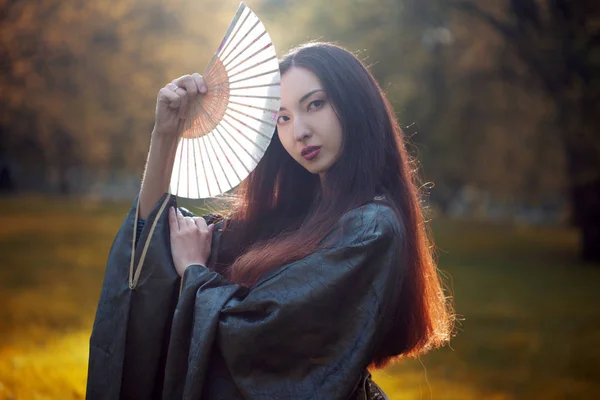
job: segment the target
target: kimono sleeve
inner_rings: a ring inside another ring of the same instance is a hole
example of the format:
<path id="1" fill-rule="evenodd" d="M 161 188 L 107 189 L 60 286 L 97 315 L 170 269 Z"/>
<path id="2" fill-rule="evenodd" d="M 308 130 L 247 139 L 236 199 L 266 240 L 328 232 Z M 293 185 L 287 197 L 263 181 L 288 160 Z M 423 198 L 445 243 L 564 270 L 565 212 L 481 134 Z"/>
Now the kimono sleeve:
<path id="1" fill-rule="evenodd" d="M 133 240 L 136 227 L 137 197 L 134 201 L 114 240 L 108 256 L 105 274 L 91 335 L 86 399 L 140 399 L 159 398 L 164 380 L 166 355 L 170 338 L 170 330 L 173 316 L 178 300 L 181 280 L 177 274 L 173 265 L 169 237 L 169 228 L 165 210 L 170 206 L 176 206 L 176 198 L 165 193 L 151 211 L 146 221 L 136 235 L 138 240 Z"/>
<path id="2" fill-rule="evenodd" d="M 192 265 L 185 271 L 182 297 L 172 325 L 194 333 L 183 347 L 181 342 L 170 342 L 168 367 L 175 375 L 186 376 L 185 383 L 179 385 L 167 377 L 164 398 L 200 398 L 203 393 L 215 393 L 210 381 L 202 382 L 207 373 L 209 355 L 213 342 L 221 354 L 229 375 L 243 398 L 262 399 L 347 399 L 364 370 L 371 362 L 382 333 L 382 323 L 393 307 L 385 301 L 391 292 L 399 288 L 403 274 L 399 251 L 402 238 L 402 230 L 392 210 L 386 206 L 372 203 L 347 213 L 332 231 L 335 243 L 299 261 L 286 265 L 264 278 L 249 290 L 227 282 L 218 274 L 200 265 Z"/>
<path id="3" fill-rule="evenodd" d="M 178 278 L 172 266 L 169 243 L 161 239 L 168 236 L 167 225 L 156 219 L 167 199 L 165 195 L 152 210 L 137 242 L 133 241 L 136 218 L 138 198 L 133 203 L 114 240 L 108 256 L 105 274 L 91 335 L 86 399 L 110 399 L 151 398 L 156 383 L 160 383 L 168 336 L 168 330 L 177 300 Z M 131 258 L 134 254 L 134 265 L 138 265 L 142 251 L 153 225 L 156 232 L 150 247 L 151 255 L 144 264 L 136 286 L 132 288 Z"/>

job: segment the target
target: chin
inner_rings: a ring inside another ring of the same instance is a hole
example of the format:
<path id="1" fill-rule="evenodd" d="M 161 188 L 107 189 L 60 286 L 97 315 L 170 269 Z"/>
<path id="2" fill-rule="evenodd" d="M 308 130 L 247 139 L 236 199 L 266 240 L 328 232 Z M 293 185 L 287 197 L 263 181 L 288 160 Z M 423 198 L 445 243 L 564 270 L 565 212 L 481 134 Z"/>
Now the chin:
<path id="1" fill-rule="evenodd" d="M 313 174 L 321 174 L 327 171 L 329 166 L 324 166 L 320 164 L 322 163 L 316 163 L 316 165 L 303 165 L 305 169 L 309 172 Z"/>
<path id="2" fill-rule="evenodd" d="M 326 160 L 324 159 L 320 159 L 315 162 L 307 162 L 306 160 L 302 159 L 303 160 L 298 162 L 309 172 L 313 174 L 322 174 L 326 172 L 334 163 L 330 159 Z"/>

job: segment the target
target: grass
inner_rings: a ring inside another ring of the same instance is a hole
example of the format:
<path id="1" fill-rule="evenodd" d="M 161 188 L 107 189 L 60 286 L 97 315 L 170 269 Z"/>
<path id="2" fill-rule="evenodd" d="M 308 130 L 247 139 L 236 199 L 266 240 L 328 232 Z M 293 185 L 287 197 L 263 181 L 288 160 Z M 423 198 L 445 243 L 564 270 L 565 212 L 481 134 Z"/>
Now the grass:
<path id="1" fill-rule="evenodd" d="M 451 346 L 425 355 L 417 360 L 404 360 L 374 373 L 374 378 L 393 399 L 592 399 L 600 397 L 600 267 L 579 265 L 576 259 L 577 235 L 573 230 L 552 227 L 540 228 L 493 225 L 474 222 L 439 220 L 432 225 L 439 254 L 439 263 L 453 289 L 457 314 L 462 316 Z M 127 204 L 108 204 L 49 198 L 0 199 L 0 384 L 0 399 L 84 399 L 89 334 L 103 275 L 106 257 L 115 233 L 128 208 Z"/>
<path id="2" fill-rule="evenodd" d="M 469 222 L 439 221 L 433 228 L 440 251 L 440 267 L 451 277 L 457 312 L 464 316 L 451 347 L 424 356 L 420 361 L 404 363 L 391 367 L 383 373 L 382 385 L 395 394 L 392 382 L 397 376 L 423 371 L 414 386 L 424 387 L 422 396 L 416 387 L 412 395 L 402 396 L 403 387 L 397 387 L 398 398 L 468 399 L 473 398 L 518 399 L 585 399 L 600 398 L 600 349 L 597 344 L 600 337 L 600 267 L 578 265 L 576 259 L 577 237 L 574 231 L 556 228 L 532 228 L 513 226 L 494 226 Z M 428 375 L 429 388 L 424 377 L 426 371 Z"/>

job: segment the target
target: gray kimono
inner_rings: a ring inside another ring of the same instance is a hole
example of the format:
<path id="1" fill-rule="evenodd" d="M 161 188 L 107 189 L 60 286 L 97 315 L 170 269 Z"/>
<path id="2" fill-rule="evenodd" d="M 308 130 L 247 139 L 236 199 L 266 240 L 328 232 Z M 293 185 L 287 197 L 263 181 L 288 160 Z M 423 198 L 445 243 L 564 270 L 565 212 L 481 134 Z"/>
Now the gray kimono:
<path id="1" fill-rule="evenodd" d="M 151 212 L 138 240 L 132 241 L 136 222 L 136 200 L 121 227 L 111 248 L 90 342 L 90 354 L 87 393 L 88 400 L 105 399 L 345 399 L 368 395 L 368 373 L 364 371 L 370 363 L 383 335 L 382 322 L 389 318 L 393 307 L 382 300 L 400 288 L 403 272 L 398 249 L 402 245 L 403 230 L 392 210 L 383 203 L 373 202 L 347 212 L 328 236 L 332 244 L 303 259 L 281 267 L 263 277 L 250 289 L 232 283 L 210 268 L 218 256 L 219 226 L 214 231 L 212 254 L 207 266 L 189 265 L 181 281 L 175 271 L 171 257 L 167 208 L 175 204 L 175 198 L 165 194 Z"/>

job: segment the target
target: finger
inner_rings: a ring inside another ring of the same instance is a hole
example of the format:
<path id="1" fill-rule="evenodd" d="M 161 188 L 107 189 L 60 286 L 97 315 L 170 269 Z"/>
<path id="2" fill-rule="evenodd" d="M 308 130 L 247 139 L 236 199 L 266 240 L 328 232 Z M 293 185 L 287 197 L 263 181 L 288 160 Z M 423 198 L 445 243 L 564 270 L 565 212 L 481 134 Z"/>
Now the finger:
<path id="1" fill-rule="evenodd" d="M 178 86 L 183 87 L 184 85 L 180 83 L 182 82 L 186 79 L 187 79 L 192 76 L 188 74 L 184 75 L 183 75 L 177 78 L 172 80 L 172 83 L 176 84 Z"/>
<path id="2" fill-rule="evenodd" d="M 177 95 L 179 95 L 181 104 L 180 103 L 179 112 L 179 118 L 184 119 L 186 119 L 189 100 L 187 91 L 183 88 L 179 87 L 176 91 Z"/>
<path id="3" fill-rule="evenodd" d="M 187 106 L 189 101 L 188 96 L 188 92 L 185 86 L 182 82 L 186 76 L 185 75 L 176 79 L 171 82 L 171 88 L 174 85 L 173 91 L 180 97 L 180 101 L 179 112 L 178 117 L 185 120 L 187 113 Z"/>
<path id="4" fill-rule="evenodd" d="M 191 75 L 185 75 L 174 80 L 173 83 L 179 87 L 174 90 L 178 94 L 182 97 L 182 104 L 180 110 L 180 118 L 185 118 L 187 114 L 188 105 L 190 101 L 196 97 L 198 90 L 194 81 Z"/>
<path id="5" fill-rule="evenodd" d="M 171 206 L 169 209 L 169 223 L 171 231 L 171 233 L 173 233 L 178 230 L 179 230 L 179 226 L 176 214 L 174 209 L 175 208 Z"/>
<path id="6" fill-rule="evenodd" d="M 185 88 L 179 86 L 174 82 L 176 81 L 172 81 L 172 82 L 166 85 L 166 88 L 173 92 L 174 94 L 178 96 L 179 100 L 179 101 L 182 105 L 182 97 L 186 95 L 186 93 Z"/>
<path id="7" fill-rule="evenodd" d="M 188 216 L 189 217 L 184 217 L 185 222 L 187 227 L 190 229 L 194 229 L 197 227 L 195 223 L 194 222 L 193 218 Z"/>
<path id="8" fill-rule="evenodd" d="M 192 76 L 190 75 L 185 75 L 177 79 L 175 83 L 186 90 L 190 99 L 194 98 L 197 94 L 198 92 L 198 88 Z"/>
<path id="9" fill-rule="evenodd" d="M 207 231 L 208 227 L 207 229 L 206 221 L 201 217 L 196 217 L 198 218 L 194 218 L 194 222 L 197 227 L 202 231 Z"/>
<path id="10" fill-rule="evenodd" d="M 207 87 L 203 77 L 198 73 L 191 74 L 194 81 L 195 82 L 199 92 L 203 94 L 207 92 Z"/>
<path id="11" fill-rule="evenodd" d="M 183 215 L 179 208 L 177 208 L 177 214 L 179 222 L 181 228 L 193 226 L 193 222 L 192 222 L 190 217 L 187 217 Z"/>
<path id="12" fill-rule="evenodd" d="M 175 93 L 171 90 L 165 87 L 165 88 L 160 89 L 158 97 L 159 97 L 159 102 L 166 104 L 168 108 L 176 109 L 180 107 L 181 101 L 180 96 Z"/>

